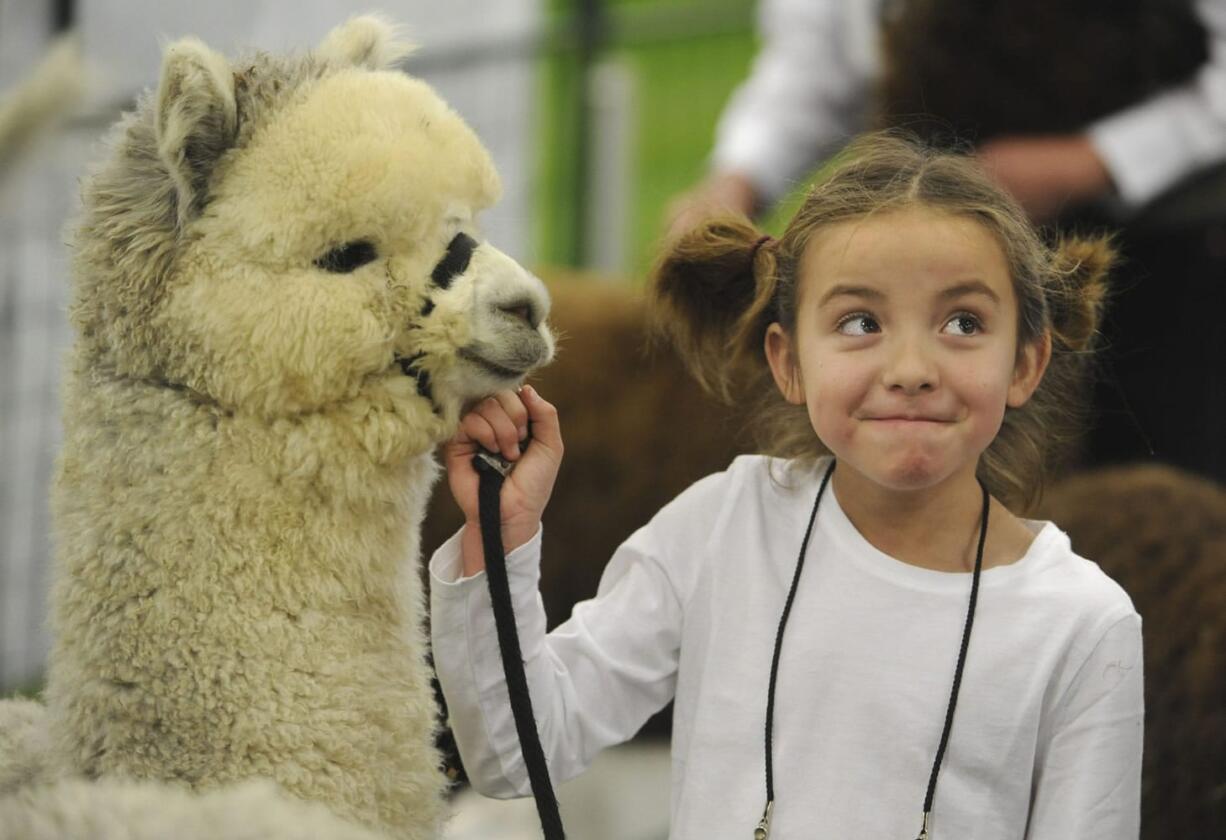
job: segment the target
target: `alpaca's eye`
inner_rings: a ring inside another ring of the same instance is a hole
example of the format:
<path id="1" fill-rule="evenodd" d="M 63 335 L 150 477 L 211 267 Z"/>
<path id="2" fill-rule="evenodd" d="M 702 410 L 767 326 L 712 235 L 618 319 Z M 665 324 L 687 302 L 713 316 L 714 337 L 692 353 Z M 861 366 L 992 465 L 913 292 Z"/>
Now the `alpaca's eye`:
<path id="1" fill-rule="evenodd" d="M 374 244 L 365 240 L 356 240 L 334 248 L 315 260 L 315 265 L 329 272 L 336 273 L 349 273 L 377 258 L 377 253 Z"/>

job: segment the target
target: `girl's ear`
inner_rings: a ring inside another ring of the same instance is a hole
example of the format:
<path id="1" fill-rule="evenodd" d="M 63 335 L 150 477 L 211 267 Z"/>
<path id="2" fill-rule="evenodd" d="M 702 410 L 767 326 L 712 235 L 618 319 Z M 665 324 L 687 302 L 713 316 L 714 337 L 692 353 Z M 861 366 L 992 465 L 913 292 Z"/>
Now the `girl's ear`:
<path id="1" fill-rule="evenodd" d="M 804 404 L 805 397 L 791 338 L 777 321 L 769 325 L 765 337 L 765 351 L 774 380 L 780 392 L 789 403 L 796 405 Z"/>
<path id="2" fill-rule="evenodd" d="M 1040 383 L 1050 361 L 1052 349 L 1052 337 L 1050 331 L 1045 331 L 1041 336 L 1022 347 L 1016 361 L 1012 379 L 1007 396 L 1007 405 L 1012 408 L 1019 408 L 1028 401 Z"/>

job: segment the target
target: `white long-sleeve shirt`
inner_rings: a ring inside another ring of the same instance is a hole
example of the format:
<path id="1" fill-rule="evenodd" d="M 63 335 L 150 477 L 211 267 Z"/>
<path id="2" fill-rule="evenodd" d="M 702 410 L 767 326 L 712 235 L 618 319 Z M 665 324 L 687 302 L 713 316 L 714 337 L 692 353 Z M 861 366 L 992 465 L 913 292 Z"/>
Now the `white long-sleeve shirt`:
<path id="1" fill-rule="evenodd" d="M 873 84 L 880 73 L 879 23 L 881 0 L 761 0 L 758 23 L 763 42 L 748 79 L 737 89 L 720 119 L 712 162 L 716 170 L 741 172 L 749 178 L 767 204 L 784 196 L 813 166 L 867 126 Z M 1209 61 L 1189 80 L 1085 126 L 1085 132 L 1111 174 L 1121 202 L 1127 208 L 1139 208 L 1196 170 L 1226 160 L 1226 0 L 1195 0 L 1194 9 L 1209 37 Z"/>
<path id="2" fill-rule="evenodd" d="M 631 738 L 646 719 L 674 698 L 670 837 L 681 840 L 750 836 L 764 806 L 764 734 L 767 687 L 775 634 L 820 476 L 820 470 L 784 472 L 791 489 L 770 481 L 770 458 L 745 455 L 682 493 L 616 550 L 594 598 L 576 606 L 571 618 L 547 635 L 538 586 L 540 535 L 508 556 L 510 582 L 530 688 L 551 776 L 556 783 L 580 774 L 600 749 Z M 1067 536 L 1051 523 L 1027 522 L 1036 538 L 1020 561 L 983 571 L 977 611 L 949 746 L 939 778 L 931 828 L 934 839 L 1118 840 L 1138 837 L 1143 717 L 1141 622 L 1127 595 L 1094 564 L 1073 554 Z M 865 540 L 846 517 L 831 486 L 822 502 L 783 646 L 774 719 L 775 838 L 851 837 L 904 838 L 918 834 L 925 791 L 942 729 L 966 613 L 972 576 L 917 568 L 885 555 Z M 484 574 L 461 579 L 458 539 L 439 548 L 431 561 L 433 654 L 459 749 L 473 787 L 491 797 L 530 795 L 503 677 Z"/>

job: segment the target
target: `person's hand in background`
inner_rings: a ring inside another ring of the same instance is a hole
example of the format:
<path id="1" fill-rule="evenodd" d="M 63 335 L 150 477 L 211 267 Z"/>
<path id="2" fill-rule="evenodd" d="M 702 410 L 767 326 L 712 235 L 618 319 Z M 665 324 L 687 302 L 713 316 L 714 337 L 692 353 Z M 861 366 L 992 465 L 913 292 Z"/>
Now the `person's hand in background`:
<path id="1" fill-rule="evenodd" d="M 708 219 L 718 215 L 733 214 L 752 216 L 758 207 L 758 196 L 750 180 L 739 172 L 713 173 L 706 179 L 673 200 L 666 213 L 666 238 L 670 240 L 695 227 Z"/>
<path id="2" fill-rule="evenodd" d="M 976 154 L 982 166 L 998 183 L 1011 193 L 1035 223 L 1042 223 L 1053 220 L 1062 210 L 1106 196 L 1113 188 L 1110 174 L 1089 139 L 1082 135 L 1056 135 L 1039 137 L 1005 137 L 992 140 L 980 146 Z"/>

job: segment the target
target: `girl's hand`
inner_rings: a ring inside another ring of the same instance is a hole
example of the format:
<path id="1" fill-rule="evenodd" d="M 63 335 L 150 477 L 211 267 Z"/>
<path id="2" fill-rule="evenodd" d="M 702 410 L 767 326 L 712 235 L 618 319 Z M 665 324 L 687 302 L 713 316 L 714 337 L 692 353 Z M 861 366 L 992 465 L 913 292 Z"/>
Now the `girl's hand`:
<path id="1" fill-rule="evenodd" d="M 479 448 L 499 454 L 515 466 L 501 488 L 501 527 L 504 550 L 509 553 L 535 536 L 553 488 L 563 454 L 563 446 L 556 409 L 528 385 L 519 392 L 502 391 L 476 405 L 461 421 L 459 431 L 443 448 L 450 489 L 465 517 L 464 533 L 462 537 L 463 572 L 466 577 L 485 569 L 481 546 L 478 505 L 478 474 L 471 462 Z M 526 440 L 526 449 L 521 455 L 520 442 Z M 528 441 L 529 421 L 533 437 Z"/>

